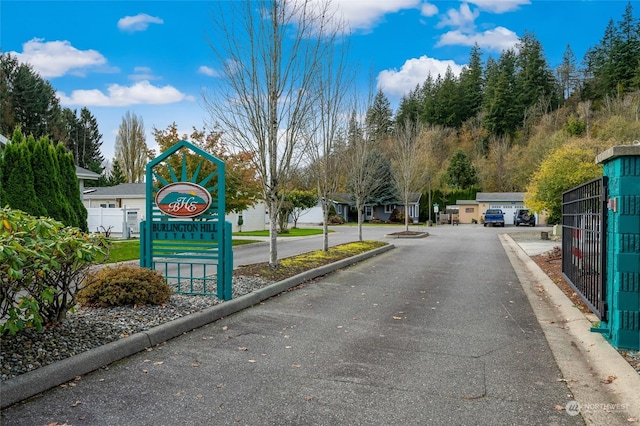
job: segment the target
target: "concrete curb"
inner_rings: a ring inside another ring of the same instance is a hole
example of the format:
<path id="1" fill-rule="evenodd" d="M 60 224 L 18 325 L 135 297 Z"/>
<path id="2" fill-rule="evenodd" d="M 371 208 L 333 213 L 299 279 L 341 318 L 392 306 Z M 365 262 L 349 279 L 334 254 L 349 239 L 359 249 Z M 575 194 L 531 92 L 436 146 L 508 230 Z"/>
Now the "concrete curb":
<path id="1" fill-rule="evenodd" d="M 153 328 L 90 350 L 2 382 L 0 388 L 0 408 L 4 408 L 72 380 L 76 377 L 93 371 L 185 333 L 252 306 L 302 283 L 383 253 L 396 247 L 390 244 L 328 265 L 313 269 L 268 286 L 251 293 L 211 307 L 199 312 L 174 320 Z"/>
<path id="2" fill-rule="evenodd" d="M 575 399 L 581 406 L 580 413 L 587 424 L 624 424 L 640 422 L 640 376 L 602 335 L 591 331 L 592 322 L 586 313 L 576 309 L 571 301 L 510 236 L 502 234 L 500 238 L 539 322 L 565 380 Z"/>

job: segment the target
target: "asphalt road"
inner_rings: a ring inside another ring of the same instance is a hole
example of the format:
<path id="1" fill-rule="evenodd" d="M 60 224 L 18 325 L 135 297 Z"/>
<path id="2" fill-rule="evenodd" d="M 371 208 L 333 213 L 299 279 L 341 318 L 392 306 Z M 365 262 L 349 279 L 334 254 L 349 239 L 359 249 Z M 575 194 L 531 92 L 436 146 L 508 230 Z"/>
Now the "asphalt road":
<path id="1" fill-rule="evenodd" d="M 323 235 L 315 235 L 307 237 L 278 237 L 277 242 L 278 258 L 282 258 L 305 252 L 322 249 L 323 245 Z M 238 245 L 233 247 L 234 257 L 234 267 L 244 264 L 267 262 L 269 259 L 269 243 L 266 237 L 264 242 L 258 244 Z M 357 241 L 358 237 L 358 228 L 355 226 L 339 226 L 330 228 L 333 232 L 329 232 L 329 245 L 333 246 L 350 242 Z M 385 235 L 405 229 L 404 227 L 398 226 L 391 227 L 387 226 L 363 226 L 363 240 L 382 240 L 395 243 L 398 242 L 411 241 L 385 238 Z M 431 232 L 437 228 L 431 227 L 429 228 L 421 226 L 411 226 L 411 230 Z"/>
<path id="2" fill-rule="evenodd" d="M 583 424 L 582 418 L 557 409 L 570 401 L 568 390 L 526 296 L 497 236 L 501 229 L 475 227 L 430 228 L 429 238 L 392 240 L 395 249 L 278 296 L 78 379 L 73 386 L 59 387 L 2 411 L 2 425 L 349 425 L 564 425 Z M 283 257 L 291 244 L 301 244 L 314 250 L 313 240 L 283 243 L 280 247 Z"/>

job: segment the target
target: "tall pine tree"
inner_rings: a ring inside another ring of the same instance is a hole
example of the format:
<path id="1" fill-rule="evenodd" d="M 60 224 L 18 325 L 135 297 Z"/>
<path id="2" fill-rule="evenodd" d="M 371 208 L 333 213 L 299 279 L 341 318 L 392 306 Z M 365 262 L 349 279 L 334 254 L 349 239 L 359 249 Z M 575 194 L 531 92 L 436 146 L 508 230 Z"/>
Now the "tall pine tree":
<path id="1" fill-rule="evenodd" d="M 375 97 L 371 108 L 367 111 L 366 122 L 368 129 L 374 140 L 378 141 L 383 140 L 389 136 L 393 129 L 393 113 L 388 99 L 380 89 Z"/>
<path id="2" fill-rule="evenodd" d="M 633 9 L 630 1 L 626 8 L 621 21 L 616 25 L 613 19 L 609 21 L 601 41 L 595 46 L 589 49 L 585 55 L 586 73 L 587 79 L 583 93 L 583 97 L 590 99 L 600 99 L 607 95 L 614 95 L 626 93 L 640 88 L 640 19 L 633 17 Z"/>
<path id="3" fill-rule="evenodd" d="M 580 86 L 580 81 L 579 72 L 576 63 L 576 57 L 570 45 L 567 45 L 563 57 L 561 65 L 556 70 L 556 74 L 565 99 L 569 98 Z"/>
<path id="4" fill-rule="evenodd" d="M 16 127 L 20 126 L 22 132 L 27 135 L 32 135 L 36 138 L 47 135 L 58 138 L 63 134 L 62 111 L 55 91 L 49 82 L 41 78 L 33 69 L 31 65 L 19 63 L 16 57 L 8 53 L 1 53 L 0 58 L 0 94 L 2 98 L 3 107 L 0 116 L 0 133 L 7 135 L 11 134 Z"/>
<path id="5" fill-rule="evenodd" d="M 476 116 L 481 109 L 484 93 L 483 68 L 481 57 L 482 54 L 477 43 L 471 50 L 468 66 L 464 67 L 460 75 L 459 81 L 460 91 L 460 99 L 461 105 L 459 106 L 461 123 Z"/>
<path id="6" fill-rule="evenodd" d="M 502 53 L 497 64 L 489 63 L 487 79 L 487 94 L 484 105 L 485 117 L 484 124 L 488 131 L 492 134 L 500 136 L 505 135 L 513 135 L 520 124 L 520 120 L 522 108 L 518 104 L 518 96 L 516 90 L 516 55 L 514 51 L 510 49 Z"/>
<path id="7" fill-rule="evenodd" d="M 542 46 L 533 34 L 526 34 L 520 40 L 517 47 L 517 73 L 516 82 L 517 104 L 523 114 L 530 107 L 537 104 L 542 100 L 553 109 L 557 108 L 560 102 L 558 90 L 554 76 L 545 58 Z"/>

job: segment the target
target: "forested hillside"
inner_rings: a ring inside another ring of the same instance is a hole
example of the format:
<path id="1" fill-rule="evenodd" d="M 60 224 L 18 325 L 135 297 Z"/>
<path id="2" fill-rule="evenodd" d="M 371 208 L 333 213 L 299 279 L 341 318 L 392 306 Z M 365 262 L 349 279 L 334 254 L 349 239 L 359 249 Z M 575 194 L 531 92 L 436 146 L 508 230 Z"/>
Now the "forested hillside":
<path id="1" fill-rule="evenodd" d="M 580 63 L 567 45 L 563 63 L 552 70 L 545 57 L 543 48 L 533 34 L 524 35 L 515 49 L 504 51 L 498 59 L 489 58 L 483 62 L 483 52 L 476 46 L 471 51 L 468 64 L 457 77 L 450 70 L 443 76 L 428 76 L 424 83 L 403 98 L 394 116 L 385 105 L 384 95 L 379 93 L 372 107 L 372 126 L 387 129 L 388 135 L 392 134 L 390 121 L 398 123 L 407 119 L 418 120 L 437 135 L 431 145 L 430 162 L 437 185 L 447 188 L 446 173 L 449 160 L 458 148 L 464 151 L 478 172 L 479 184 L 483 191 L 525 191 L 543 160 L 555 150 L 569 143 L 582 145 L 596 154 L 603 148 L 618 144 L 628 144 L 640 138 L 640 19 L 634 17 L 631 2 L 619 21 L 611 20 L 599 44 L 590 48 Z"/>
<path id="2" fill-rule="evenodd" d="M 552 220 L 557 220 L 558 210 L 553 204 L 563 191 L 584 180 L 601 174 L 601 168 L 593 164 L 596 155 L 610 146 L 628 144 L 640 139 L 640 19 L 633 16 L 633 4 L 629 3 L 623 16 L 617 20 L 611 19 L 599 43 L 591 47 L 580 61 L 573 54 L 571 46 L 567 44 L 561 65 L 552 70 L 545 56 L 543 47 L 533 34 L 524 34 L 516 48 L 504 51 L 498 58 L 489 57 L 483 61 L 484 54 L 477 45 L 471 50 L 468 63 L 459 76 L 449 70 L 443 75 L 429 76 L 410 93 L 403 97 L 396 112 L 392 112 L 384 92 L 378 92 L 367 115 L 367 126 L 376 139 L 386 139 L 393 145 L 394 126 L 409 120 L 421 123 L 424 129 L 425 154 L 431 186 L 437 189 L 436 198 L 449 204 L 479 191 L 492 192 L 527 192 L 526 203 L 537 210 L 551 210 Z M 475 174 L 477 179 L 462 187 L 451 173 L 455 161 L 460 161 L 460 152 L 470 160 L 471 166 L 465 173 Z M 564 167 L 556 167 L 553 162 L 561 162 Z"/>

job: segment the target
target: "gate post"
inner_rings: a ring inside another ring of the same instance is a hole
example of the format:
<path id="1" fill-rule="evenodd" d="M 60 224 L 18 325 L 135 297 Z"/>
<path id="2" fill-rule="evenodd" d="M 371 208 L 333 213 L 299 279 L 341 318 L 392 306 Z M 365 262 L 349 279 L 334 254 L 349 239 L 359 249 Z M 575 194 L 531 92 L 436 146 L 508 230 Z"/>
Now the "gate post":
<path id="1" fill-rule="evenodd" d="M 636 350 L 640 349 L 640 145 L 615 146 L 599 154 L 596 158 L 596 162 L 604 166 L 604 176 L 608 177 L 606 242 L 607 250 L 607 271 L 606 280 L 609 311 L 609 324 L 604 324 L 599 328 L 607 330 L 606 336 L 614 347 Z"/>

